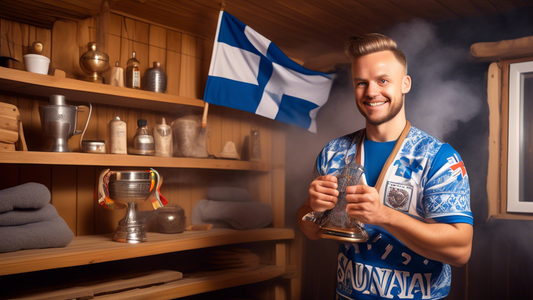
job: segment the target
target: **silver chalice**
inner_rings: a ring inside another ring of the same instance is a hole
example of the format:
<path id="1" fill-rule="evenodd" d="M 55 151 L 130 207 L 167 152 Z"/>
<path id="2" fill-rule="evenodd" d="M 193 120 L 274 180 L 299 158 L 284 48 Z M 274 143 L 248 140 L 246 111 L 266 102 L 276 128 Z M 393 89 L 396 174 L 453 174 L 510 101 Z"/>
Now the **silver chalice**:
<path id="1" fill-rule="evenodd" d="M 127 205 L 127 211 L 125 217 L 119 222 L 115 232 L 113 240 L 118 242 L 135 243 L 147 242 L 146 230 L 144 224 L 144 219 L 140 217 L 137 208 L 137 202 L 144 201 L 150 198 L 157 190 L 159 178 L 156 175 L 152 190 L 152 172 L 149 170 L 141 170 L 139 171 L 111 171 L 108 186 L 109 196 L 113 201 Z"/>

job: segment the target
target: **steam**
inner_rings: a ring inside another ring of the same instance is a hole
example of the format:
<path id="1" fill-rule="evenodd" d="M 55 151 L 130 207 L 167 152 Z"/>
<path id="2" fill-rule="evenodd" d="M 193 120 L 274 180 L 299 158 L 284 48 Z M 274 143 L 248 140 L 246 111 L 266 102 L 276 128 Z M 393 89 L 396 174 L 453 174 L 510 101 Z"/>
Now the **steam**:
<path id="1" fill-rule="evenodd" d="M 407 23 L 403 23 L 393 28 L 388 35 L 398 43 L 398 47 L 405 53 L 408 63 L 408 72 L 412 79 L 412 89 L 406 96 L 406 109 L 407 119 L 415 126 L 443 141 L 448 134 L 456 131 L 459 125 L 467 122 L 476 116 L 480 111 L 485 95 L 479 92 L 479 81 L 470 79 L 467 75 L 458 71 L 464 69 L 464 65 L 470 58 L 469 49 L 465 47 L 454 47 L 439 40 L 436 26 L 420 19 L 416 19 Z"/>

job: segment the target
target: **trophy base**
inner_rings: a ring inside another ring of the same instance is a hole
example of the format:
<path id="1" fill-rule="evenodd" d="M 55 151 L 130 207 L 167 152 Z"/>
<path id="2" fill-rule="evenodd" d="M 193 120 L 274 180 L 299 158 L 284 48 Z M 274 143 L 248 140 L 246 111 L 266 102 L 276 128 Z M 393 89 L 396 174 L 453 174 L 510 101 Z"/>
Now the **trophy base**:
<path id="1" fill-rule="evenodd" d="M 362 243 L 368 241 L 369 237 L 368 233 L 363 229 L 355 228 L 351 229 L 335 228 L 331 228 L 321 227 L 320 231 L 319 231 L 318 235 L 322 238 L 330 239 L 339 241 L 344 242 Z"/>
<path id="2" fill-rule="evenodd" d="M 131 243 L 133 244 L 147 242 L 148 240 L 146 234 L 145 225 L 119 225 L 116 230 L 114 236 L 113 240 L 117 242 Z"/>

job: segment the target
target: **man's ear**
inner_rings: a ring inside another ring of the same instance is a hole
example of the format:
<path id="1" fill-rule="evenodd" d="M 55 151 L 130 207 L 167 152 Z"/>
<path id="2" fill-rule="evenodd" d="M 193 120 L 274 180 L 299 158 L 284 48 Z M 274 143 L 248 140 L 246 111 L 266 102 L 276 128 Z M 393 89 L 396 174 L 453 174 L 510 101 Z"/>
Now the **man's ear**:
<path id="1" fill-rule="evenodd" d="M 403 78 L 402 83 L 402 92 L 403 94 L 407 94 L 410 90 L 411 88 L 411 77 L 407 75 Z"/>

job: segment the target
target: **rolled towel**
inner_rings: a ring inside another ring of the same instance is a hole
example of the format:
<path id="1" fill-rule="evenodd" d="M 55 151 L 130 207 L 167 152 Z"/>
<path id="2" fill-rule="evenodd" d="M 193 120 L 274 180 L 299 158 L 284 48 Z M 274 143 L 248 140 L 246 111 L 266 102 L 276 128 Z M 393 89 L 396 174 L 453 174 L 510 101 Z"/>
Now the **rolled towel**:
<path id="1" fill-rule="evenodd" d="M 16 226 L 0 226 L 0 252 L 11 252 L 26 249 L 36 249 L 56 247 L 65 247 L 73 240 L 73 233 L 63 219 L 58 215 L 57 217 L 51 220 Z"/>
<path id="2" fill-rule="evenodd" d="M 15 209 L 11 211 L 0 213 L 0 226 L 10 226 L 23 225 L 31 223 L 46 221 L 55 219 L 58 215 L 57 211 L 52 204 L 46 204 L 43 208 L 37 209 Z"/>
<path id="3" fill-rule="evenodd" d="M 250 193 L 246 190 L 241 188 L 229 187 L 209 187 L 206 192 L 206 197 L 210 200 L 221 201 L 225 201 L 244 202 L 251 201 Z"/>
<path id="4" fill-rule="evenodd" d="M 273 211 L 270 204 L 258 202 L 236 202 L 224 201 L 200 200 L 194 207 L 191 216 L 191 223 L 194 225 L 209 223 L 216 227 L 228 227 L 238 229 L 259 229 L 267 226 L 272 222 L 273 216 Z"/>
<path id="5" fill-rule="evenodd" d="M 43 207 L 50 202 L 51 197 L 50 192 L 47 187 L 39 183 L 31 182 L 10 188 L 0 190 L 0 213 L 11 211 L 16 208 L 21 209 L 38 209 Z"/>

